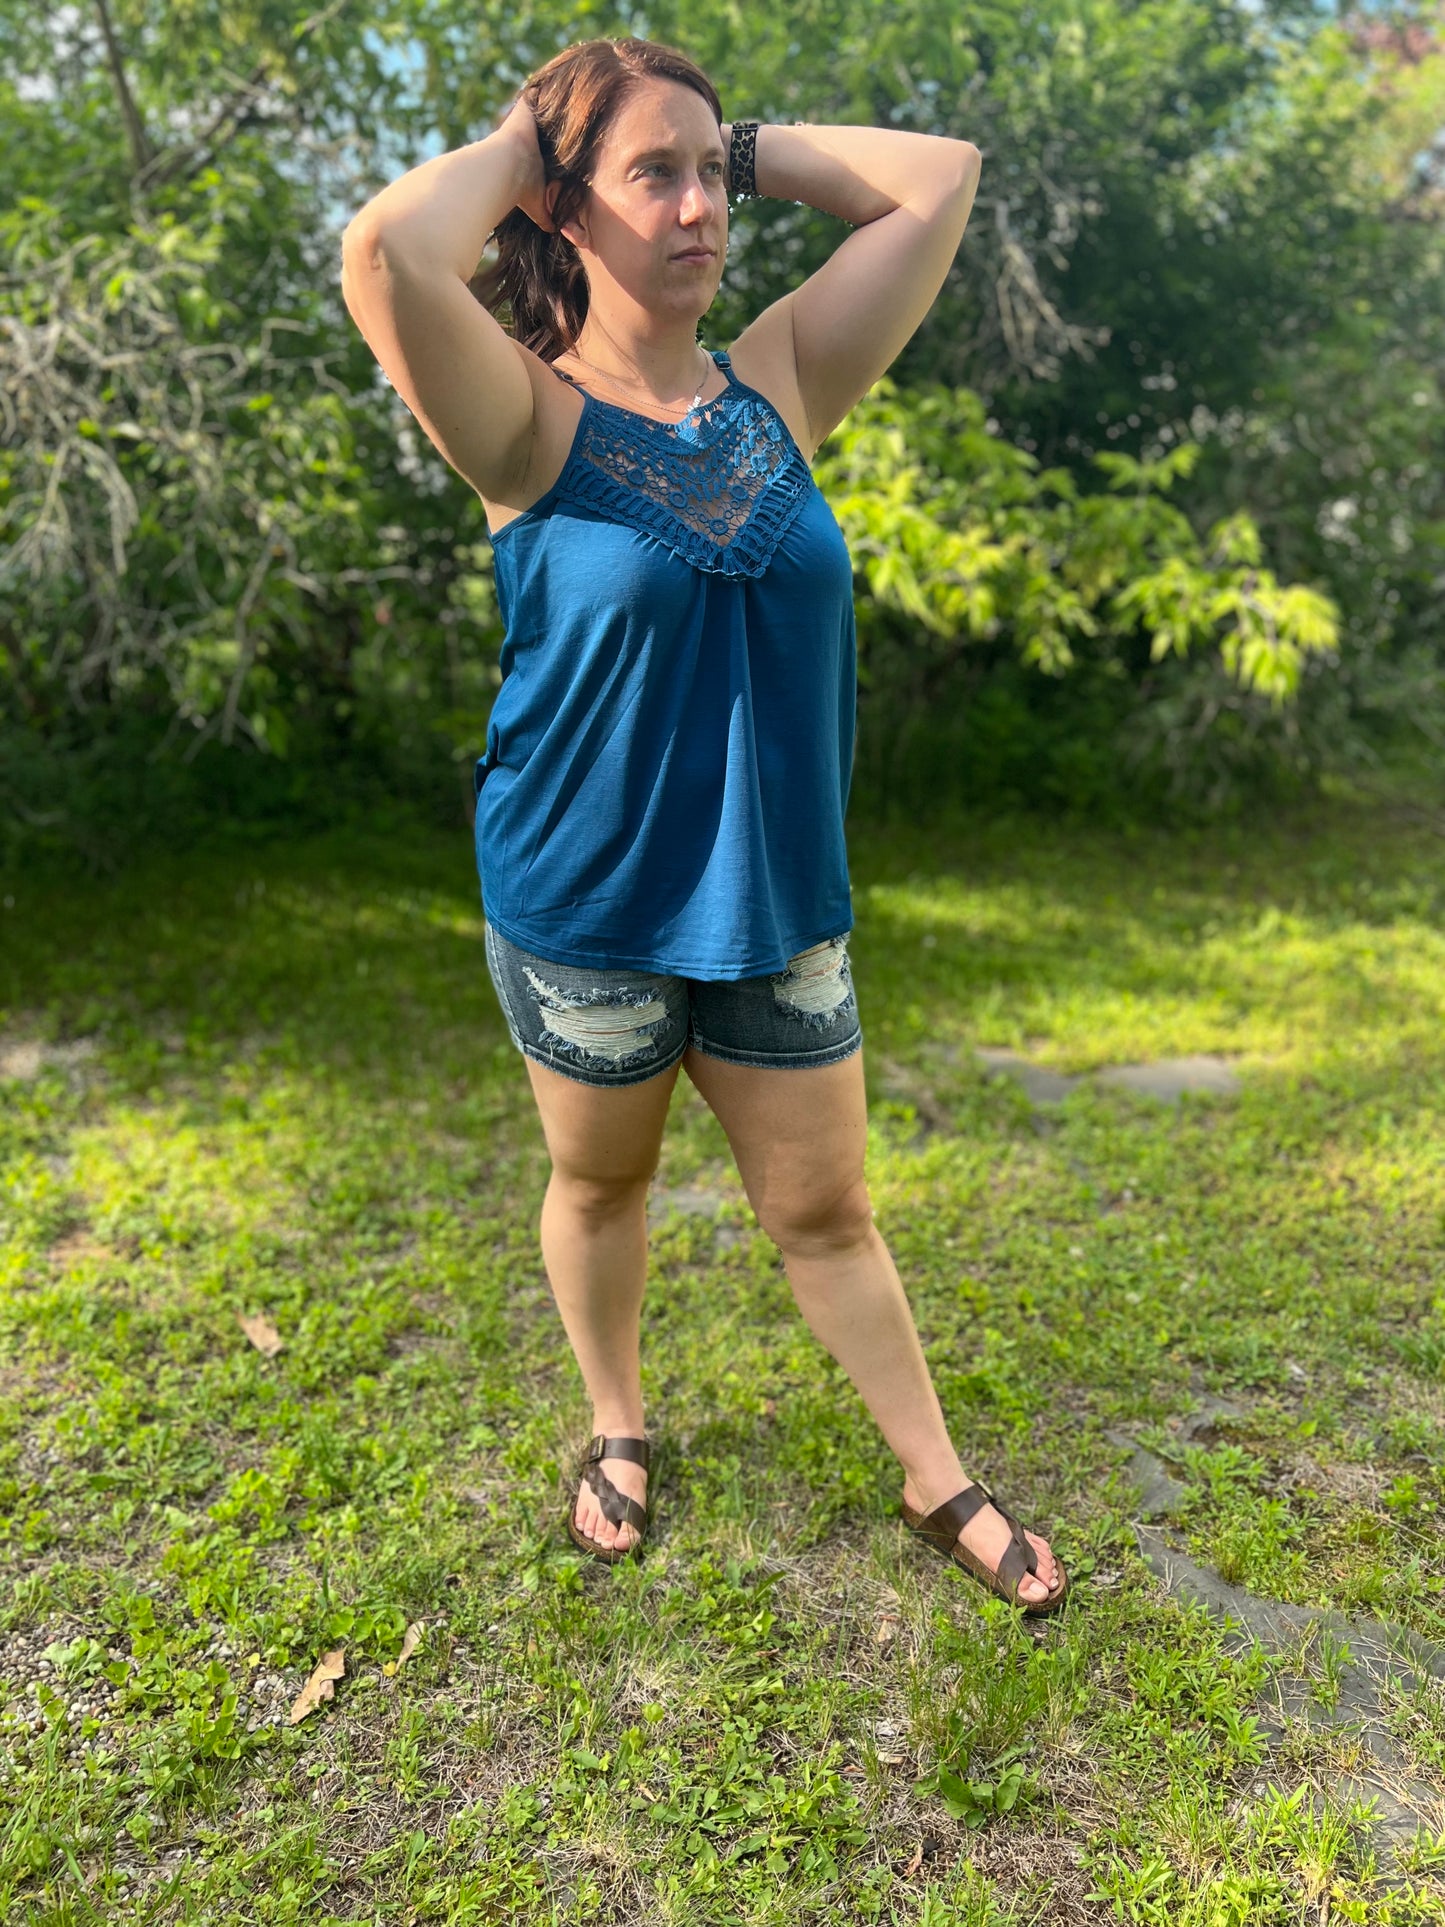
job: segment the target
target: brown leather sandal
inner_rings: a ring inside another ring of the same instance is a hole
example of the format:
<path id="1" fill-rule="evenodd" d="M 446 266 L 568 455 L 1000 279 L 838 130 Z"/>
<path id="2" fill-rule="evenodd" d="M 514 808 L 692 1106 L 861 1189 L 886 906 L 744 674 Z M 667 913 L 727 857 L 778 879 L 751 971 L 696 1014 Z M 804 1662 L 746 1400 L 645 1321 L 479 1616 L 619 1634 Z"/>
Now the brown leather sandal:
<path id="1" fill-rule="evenodd" d="M 1027 1616 L 1043 1616 L 1058 1610 L 1068 1590 L 1068 1576 L 1055 1553 L 1059 1576 L 1056 1588 L 1040 1600 L 1020 1599 L 1018 1589 L 1025 1576 L 1038 1573 L 1038 1556 L 1019 1523 L 981 1483 L 976 1482 L 923 1516 L 903 1501 L 899 1511 L 909 1529 L 985 1585 L 991 1592 L 1017 1606 Z M 966 1546 L 955 1543 L 960 1532 L 985 1504 L 992 1504 L 1009 1525 L 1012 1539 L 996 1569 L 991 1569 Z"/>
<path id="2" fill-rule="evenodd" d="M 641 1553 L 649 1516 L 644 1506 L 621 1491 L 599 1469 L 603 1457 L 623 1458 L 640 1464 L 650 1472 L 651 1441 L 645 1438 L 595 1435 L 580 1465 L 580 1477 L 596 1495 L 604 1515 L 612 1525 L 629 1524 L 638 1535 L 630 1547 L 605 1546 L 580 1530 L 575 1521 L 576 1502 L 581 1490 L 580 1482 L 571 1492 L 566 1526 L 573 1541 L 598 1560 L 612 1565 Z"/>

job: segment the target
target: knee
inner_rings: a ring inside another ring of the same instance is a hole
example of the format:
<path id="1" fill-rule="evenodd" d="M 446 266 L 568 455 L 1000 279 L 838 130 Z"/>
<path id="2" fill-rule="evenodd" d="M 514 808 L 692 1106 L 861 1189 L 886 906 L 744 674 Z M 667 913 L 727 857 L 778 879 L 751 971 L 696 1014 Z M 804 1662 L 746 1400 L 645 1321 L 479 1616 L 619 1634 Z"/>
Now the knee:
<path id="1" fill-rule="evenodd" d="M 587 1224 L 603 1224 L 644 1211 L 651 1175 L 601 1176 L 572 1172 L 554 1166 L 549 1190 L 571 1215 Z"/>
<path id="2" fill-rule="evenodd" d="M 873 1230 L 871 1199 L 866 1183 L 860 1178 L 837 1190 L 826 1190 L 769 1204 L 757 1214 L 763 1228 L 785 1254 L 804 1256 L 823 1256 L 853 1250 L 868 1239 Z"/>

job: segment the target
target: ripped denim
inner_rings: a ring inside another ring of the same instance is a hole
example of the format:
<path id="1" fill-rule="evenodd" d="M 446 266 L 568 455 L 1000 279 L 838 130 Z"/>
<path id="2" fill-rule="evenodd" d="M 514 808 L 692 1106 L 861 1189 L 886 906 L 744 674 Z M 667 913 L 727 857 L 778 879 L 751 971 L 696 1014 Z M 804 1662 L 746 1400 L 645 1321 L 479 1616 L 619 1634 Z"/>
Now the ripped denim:
<path id="1" fill-rule="evenodd" d="M 862 1038 L 845 934 L 822 940 L 792 957 L 783 971 L 734 981 L 706 981 L 629 969 L 601 969 L 547 960 L 519 948 L 487 922 L 484 933 L 487 964 L 513 1043 L 526 1055 L 577 1081 L 603 1085 L 636 1083 L 672 1067 L 689 1047 L 728 1061 L 770 1067 L 820 1066 L 837 1062 L 861 1048 Z"/>

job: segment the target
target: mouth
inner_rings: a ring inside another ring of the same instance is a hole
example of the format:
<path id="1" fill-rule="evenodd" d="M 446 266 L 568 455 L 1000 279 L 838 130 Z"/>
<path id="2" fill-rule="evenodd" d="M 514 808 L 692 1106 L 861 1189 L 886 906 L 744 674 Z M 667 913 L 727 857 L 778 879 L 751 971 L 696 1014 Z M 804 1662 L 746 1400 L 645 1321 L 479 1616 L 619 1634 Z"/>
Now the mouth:
<path id="1" fill-rule="evenodd" d="M 675 254 L 671 258 L 675 260 L 695 264 L 700 264 L 714 258 L 714 249 L 688 249 Z"/>

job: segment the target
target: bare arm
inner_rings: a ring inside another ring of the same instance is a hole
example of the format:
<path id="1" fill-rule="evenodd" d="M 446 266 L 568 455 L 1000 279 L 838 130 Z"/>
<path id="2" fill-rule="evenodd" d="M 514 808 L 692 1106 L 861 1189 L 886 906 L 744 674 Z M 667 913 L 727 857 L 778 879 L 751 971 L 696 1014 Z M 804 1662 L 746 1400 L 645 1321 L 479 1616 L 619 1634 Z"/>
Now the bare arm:
<path id="1" fill-rule="evenodd" d="M 399 176 L 361 209 L 345 232 L 385 233 L 392 243 L 465 281 L 475 273 L 489 234 L 514 206 L 521 206 L 538 226 L 551 229 L 543 208 L 543 170 L 531 113 L 519 100 L 494 132 L 478 141 L 436 157 Z"/>
<path id="2" fill-rule="evenodd" d="M 796 289 L 768 308 L 752 325 L 774 353 L 791 354 L 803 407 L 817 446 L 892 364 L 932 307 L 962 239 L 974 200 L 982 161 L 973 143 L 894 129 L 847 125 L 783 126 L 769 123 L 758 127 L 754 155 L 756 185 L 761 195 L 804 202 L 855 224 L 827 262 Z"/>
<path id="3" fill-rule="evenodd" d="M 852 125 L 785 125 L 764 123 L 756 131 L 753 172 L 760 196 L 797 201 L 842 218 L 854 227 L 865 226 L 907 202 L 948 190 L 979 161 L 978 150 L 972 143 L 897 129 Z M 721 129 L 725 147 L 731 143 L 731 123 Z"/>
<path id="4" fill-rule="evenodd" d="M 449 464 L 489 499 L 501 499 L 525 468 L 533 432 L 534 392 L 524 353 L 465 285 L 475 272 L 489 234 L 512 208 L 521 204 L 542 225 L 542 166 L 528 112 L 520 107 L 492 135 L 413 168 L 368 202 L 349 223 L 342 236 L 342 290 L 348 309 L 398 393 Z"/>

